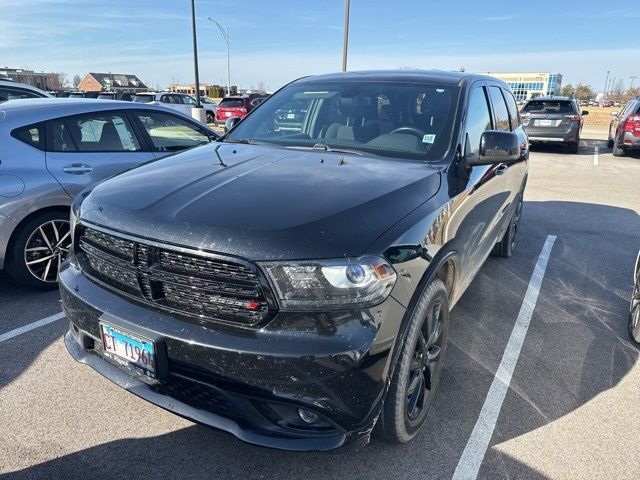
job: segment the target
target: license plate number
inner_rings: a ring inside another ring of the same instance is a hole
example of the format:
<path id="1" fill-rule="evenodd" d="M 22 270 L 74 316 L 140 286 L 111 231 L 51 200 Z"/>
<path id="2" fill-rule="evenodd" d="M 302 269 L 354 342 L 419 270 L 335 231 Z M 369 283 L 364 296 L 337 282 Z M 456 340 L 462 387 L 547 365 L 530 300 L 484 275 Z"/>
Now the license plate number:
<path id="1" fill-rule="evenodd" d="M 539 126 L 548 127 L 553 125 L 553 122 L 554 121 L 546 119 L 548 120 L 538 120 L 538 124 Z"/>
<path id="2" fill-rule="evenodd" d="M 156 372 L 155 365 L 155 346 L 152 341 L 105 323 L 100 323 L 101 329 L 103 348 L 106 356 L 120 364 L 129 367 L 134 367 L 134 370 L 141 370 L 146 374 L 154 377 Z"/>

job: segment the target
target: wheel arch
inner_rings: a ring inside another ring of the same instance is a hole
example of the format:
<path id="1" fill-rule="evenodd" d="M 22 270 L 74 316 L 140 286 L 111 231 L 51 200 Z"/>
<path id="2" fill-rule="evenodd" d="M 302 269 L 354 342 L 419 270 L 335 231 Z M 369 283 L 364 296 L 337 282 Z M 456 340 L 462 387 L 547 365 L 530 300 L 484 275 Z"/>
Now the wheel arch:
<path id="1" fill-rule="evenodd" d="M 9 253 L 13 247 L 13 245 L 18 234 L 27 223 L 37 216 L 46 213 L 58 211 L 63 212 L 70 216 L 70 206 L 66 205 L 52 205 L 50 206 L 44 207 L 31 212 L 18 222 L 17 222 L 10 235 L 5 254 L 5 266 L 9 257 Z"/>

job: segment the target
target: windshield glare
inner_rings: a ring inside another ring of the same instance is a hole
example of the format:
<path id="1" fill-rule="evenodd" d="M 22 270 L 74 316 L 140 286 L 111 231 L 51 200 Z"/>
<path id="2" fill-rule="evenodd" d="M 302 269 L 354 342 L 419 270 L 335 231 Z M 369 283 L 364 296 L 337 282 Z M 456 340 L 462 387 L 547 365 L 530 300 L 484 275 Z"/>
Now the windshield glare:
<path id="1" fill-rule="evenodd" d="M 390 82 L 306 82 L 300 85 L 292 84 L 271 97 L 239 124 L 226 138 L 231 141 L 246 140 L 266 142 L 285 147 L 312 147 L 318 143 L 329 148 L 354 150 L 370 154 L 409 159 L 439 160 L 448 149 L 459 91 L 457 86 Z"/>

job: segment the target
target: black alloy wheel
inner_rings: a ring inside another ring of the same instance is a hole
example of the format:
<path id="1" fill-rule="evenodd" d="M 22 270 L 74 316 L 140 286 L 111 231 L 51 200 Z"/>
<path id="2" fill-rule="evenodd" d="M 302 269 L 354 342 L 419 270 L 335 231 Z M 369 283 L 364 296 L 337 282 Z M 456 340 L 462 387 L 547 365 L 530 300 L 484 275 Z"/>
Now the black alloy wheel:
<path id="1" fill-rule="evenodd" d="M 449 309 L 447 289 L 441 280 L 435 279 L 419 293 L 419 297 L 409 314 L 407 329 L 398 348 L 400 349 L 393 372 L 389 389 L 384 400 L 376 431 L 385 440 L 394 443 L 406 443 L 415 437 L 426 420 L 429 409 L 434 399 L 443 369 L 448 330 Z"/>

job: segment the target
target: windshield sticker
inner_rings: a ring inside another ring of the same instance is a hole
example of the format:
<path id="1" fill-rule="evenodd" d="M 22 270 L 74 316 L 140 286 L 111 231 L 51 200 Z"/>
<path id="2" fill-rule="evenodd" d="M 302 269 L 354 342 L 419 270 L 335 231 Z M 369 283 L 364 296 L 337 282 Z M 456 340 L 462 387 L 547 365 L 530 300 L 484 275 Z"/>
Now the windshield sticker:
<path id="1" fill-rule="evenodd" d="M 435 134 L 426 134 L 425 136 L 424 134 L 422 141 L 423 143 L 432 144 L 434 143 L 436 136 Z"/>

